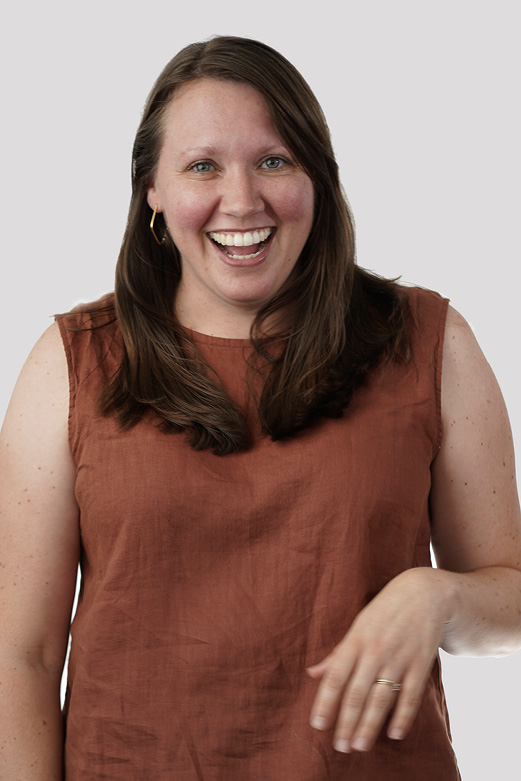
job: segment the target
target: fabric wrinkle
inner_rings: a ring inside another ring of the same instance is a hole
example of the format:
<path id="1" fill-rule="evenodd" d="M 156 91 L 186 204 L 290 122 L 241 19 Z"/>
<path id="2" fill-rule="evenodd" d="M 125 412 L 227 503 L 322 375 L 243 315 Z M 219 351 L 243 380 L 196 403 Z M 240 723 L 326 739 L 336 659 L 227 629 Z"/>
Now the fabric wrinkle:
<path id="1" fill-rule="evenodd" d="M 416 721 L 406 741 L 389 741 L 383 733 L 367 755 L 344 755 L 332 750 L 332 733 L 312 730 L 308 721 L 317 685 L 305 672 L 339 643 L 362 608 L 396 575 L 412 566 L 431 566 L 429 500 L 431 462 L 439 446 L 441 355 L 447 302 L 435 293 L 408 287 L 413 364 L 393 363 L 370 374 L 341 419 L 323 419 L 291 440 L 274 443 L 252 424 L 254 443 L 248 452 L 221 457 L 190 449 L 185 434 L 164 434 L 151 413 L 130 430 L 121 433 L 114 418 L 101 416 L 96 405 L 101 387 L 118 367 L 122 340 L 109 296 L 91 331 L 88 313 L 77 312 L 58 318 L 71 377 L 70 440 L 76 467 L 76 494 L 80 510 L 82 581 L 77 611 L 73 621 L 66 704 L 66 780 L 168 781 L 172 778 L 211 781 L 454 781 L 458 778 L 437 659 Z M 250 349 L 247 341 L 191 334 L 204 360 L 216 370 L 227 394 L 253 419 L 253 409 L 243 381 Z"/>

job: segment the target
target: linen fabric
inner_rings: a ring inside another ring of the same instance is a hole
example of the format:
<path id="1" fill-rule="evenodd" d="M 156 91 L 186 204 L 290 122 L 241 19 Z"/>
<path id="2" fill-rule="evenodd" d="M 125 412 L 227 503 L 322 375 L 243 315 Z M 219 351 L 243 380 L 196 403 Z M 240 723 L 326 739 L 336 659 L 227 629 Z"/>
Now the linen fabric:
<path id="1" fill-rule="evenodd" d="M 248 452 L 221 457 L 189 448 L 186 433 L 165 434 L 151 411 L 132 430 L 121 432 L 114 417 L 102 417 L 97 408 L 98 393 L 120 364 L 122 339 L 109 296 L 106 311 L 93 316 L 81 311 L 58 317 L 70 371 L 70 443 L 77 470 L 76 493 L 81 515 L 81 591 L 73 624 L 65 712 L 66 728 L 65 781 L 341 781 L 451 781 L 460 778 L 452 747 L 438 658 L 433 667 L 418 716 L 406 740 L 390 741 L 383 731 L 371 753 L 343 755 L 332 749 L 332 731 L 318 732 L 308 725 L 317 685 L 304 670 L 321 659 L 344 637 L 357 613 L 395 576 L 410 567 L 429 566 L 431 465 L 441 442 L 440 390 L 442 349 L 447 300 L 420 288 L 402 288 L 409 301 L 409 325 L 413 359 L 408 365 L 397 363 L 373 370 L 340 419 L 325 419 L 287 441 L 274 442 L 261 434 L 244 378 L 250 342 L 191 333 L 194 342 L 250 423 L 254 444 Z"/>

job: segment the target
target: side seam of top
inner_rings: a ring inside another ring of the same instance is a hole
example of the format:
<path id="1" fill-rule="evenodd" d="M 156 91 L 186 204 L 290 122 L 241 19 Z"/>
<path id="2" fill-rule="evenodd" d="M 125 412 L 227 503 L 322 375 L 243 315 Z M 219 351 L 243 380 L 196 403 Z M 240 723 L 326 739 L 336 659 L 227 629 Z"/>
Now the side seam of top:
<path id="1" fill-rule="evenodd" d="M 442 401 L 441 396 L 442 384 L 443 350 L 448 306 L 450 301 L 436 292 L 419 286 L 406 287 L 405 291 L 408 299 L 409 313 L 413 330 L 413 350 L 418 350 L 413 355 L 414 362 L 416 354 L 428 371 L 428 391 L 431 396 L 433 405 L 432 416 L 432 460 L 434 460 L 441 446 L 443 430 L 442 421 Z"/>
<path id="2" fill-rule="evenodd" d="M 68 369 L 69 393 L 68 424 L 68 438 L 71 451 L 73 453 L 72 418 L 74 413 L 76 396 L 78 387 L 78 379 L 74 367 L 71 345 L 71 337 L 72 333 L 68 328 L 65 321 L 71 315 L 55 315 L 55 321 L 58 326 L 65 352 Z"/>
<path id="3" fill-rule="evenodd" d="M 118 352 L 114 345 L 115 329 L 109 327 L 115 320 L 112 302 L 113 296 L 109 294 L 91 304 L 82 304 L 67 313 L 55 315 L 64 347 L 68 366 L 69 388 L 68 438 L 72 456 L 76 457 L 78 442 L 80 413 L 83 408 L 82 391 L 84 384 L 92 378 L 97 385 L 110 375 L 110 370 L 105 365 L 109 357 L 114 359 L 113 351 Z"/>
<path id="4" fill-rule="evenodd" d="M 442 382 L 443 360 L 443 354 L 446 330 L 447 317 L 449 302 L 449 298 L 442 298 L 439 314 L 438 329 L 438 339 L 435 348 L 434 358 L 435 378 L 436 409 L 437 421 L 437 440 L 435 444 L 435 449 L 433 453 L 433 460 L 441 448 L 443 433 L 442 408 Z"/>

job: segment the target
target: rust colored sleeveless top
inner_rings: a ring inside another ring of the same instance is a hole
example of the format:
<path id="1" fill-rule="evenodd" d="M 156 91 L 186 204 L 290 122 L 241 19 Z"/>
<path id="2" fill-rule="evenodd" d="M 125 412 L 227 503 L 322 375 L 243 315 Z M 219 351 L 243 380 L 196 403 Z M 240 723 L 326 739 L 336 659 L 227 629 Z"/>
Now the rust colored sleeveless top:
<path id="1" fill-rule="evenodd" d="M 343 637 L 357 614 L 396 574 L 414 566 L 430 566 L 429 492 L 431 481 L 430 466 L 441 444 L 440 398 L 441 356 L 447 301 L 428 291 L 404 288 L 410 300 L 410 330 L 414 362 L 373 372 L 340 419 L 326 419 L 288 441 L 274 442 L 257 432 L 251 451 L 221 457 L 191 450 L 185 434 L 163 434 L 151 413 L 129 432 L 120 432 L 114 419 L 100 416 L 95 403 L 103 382 L 116 370 L 121 353 L 121 336 L 116 323 L 90 330 L 91 316 L 77 312 L 58 318 L 70 368 L 70 442 L 77 469 L 76 494 L 81 513 L 82 581 L 78 607 L 73 623 L 66 703 L 66 781 L 456 781 L 459 776 L 451 743 L 439 664 L 436 660 L 415 725 L 404 742 L 391 741 L 382 733 L 371 753 L 344 755 L 332 750 L 332 732 L 318 732 L 308 725 L 317 685 L 304 670 L 323 658 Z M 237 403 L 252 418 L 244 381 L 248 342 L 193 334 L 193 339 Z"/>

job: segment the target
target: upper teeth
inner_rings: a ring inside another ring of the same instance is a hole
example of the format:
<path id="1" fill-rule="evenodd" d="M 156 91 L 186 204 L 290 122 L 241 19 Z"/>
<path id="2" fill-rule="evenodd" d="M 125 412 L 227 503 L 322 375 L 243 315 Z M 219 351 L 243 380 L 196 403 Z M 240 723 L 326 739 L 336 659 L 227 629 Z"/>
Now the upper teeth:
<path id="1" fill-rule="evenodd" d="M 270 235 L 273 229 L 269 228 L 264 228 L 252 231 L 253 232 L 237 233 L 224 233 L 210 232 L 210 237 L 215 241 L 224 246 L 250 246 L 265 241 Z"/>

